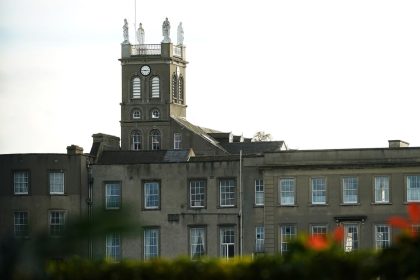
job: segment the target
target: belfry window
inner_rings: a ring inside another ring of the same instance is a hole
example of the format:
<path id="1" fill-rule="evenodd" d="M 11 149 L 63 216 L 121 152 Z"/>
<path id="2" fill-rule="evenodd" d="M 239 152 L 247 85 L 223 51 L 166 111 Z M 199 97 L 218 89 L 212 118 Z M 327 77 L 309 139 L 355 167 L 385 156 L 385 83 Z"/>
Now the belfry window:
<path id="1" fill-rule="evenodd" d="M 137 131 L 134 131 L 131 136 L 131 149 L 134 150 L 141 150 L 142 148 L 142 137 L 141 132 Z"/>
<path id="2" fill-rule="evenodd" d="M 177 77 L 175 73 L 174 73 L 172 77 L 172 94 L 173 102 L 176 103 L 177 103 L 178 99 L 178 91 L 177 93 L 178 88 L 177 81 Z"/>
<path id="3" fill-rule="evenodd" d="M 139 77 L 136 77 L 132 79 L 132 98 L 135 99 L 140 99 L 141 97 L 141 81 Z"/>
<path id="4" fill-rule="evenodd" d="M 151 98 L 159 98 L 160 96 L 160 86 L 159 77 L 153 77 L 151 81 Z"/>
<path id="5" fill-rule="evenodd" d="M 184 102 L 184 80 L 182 76 L 179 78 L 178 85 L 178 94 L 180 103 L 184 104 L 183 100 Z"/>
<path id="6" fill-rule="evenodd" d="M 160 141 L 161 143 L 161 135 L 159 130 L 158 130 L 155 129 L 150 131 L 150 136 L 151 150 L 160 150 L 161 148 Z"/>

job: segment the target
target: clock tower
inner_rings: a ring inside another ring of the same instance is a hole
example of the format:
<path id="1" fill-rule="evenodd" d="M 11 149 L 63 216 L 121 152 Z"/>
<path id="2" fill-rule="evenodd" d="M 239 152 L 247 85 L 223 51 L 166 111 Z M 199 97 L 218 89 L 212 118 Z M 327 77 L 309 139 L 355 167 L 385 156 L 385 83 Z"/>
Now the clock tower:
<path id="1" fill-rule="evenodd" d="M 187 63 L 185 59 L 185 47 L 183 43 L 183 34 L 182 27 L 180 23 L 182 37 L 178 28 L 178 44 L 172 44 L 169 37 L 170 22 L 166 20 L 162 28 L 164 39 L 161 44 L 143 44 L 144 34 L 141 24 L 137 32 L 139 44 L 134 45 L 129 42 L 128 37 L 127 26 L 124 26 L 124 41 L 121 45 L 122 51 L 121 59 L 122 73 L 121 128 L 121 150 L 148 150 L 173 149 L 174 134 L 171 128 L 172 118 L 186 118 L 185 71 Z"/>

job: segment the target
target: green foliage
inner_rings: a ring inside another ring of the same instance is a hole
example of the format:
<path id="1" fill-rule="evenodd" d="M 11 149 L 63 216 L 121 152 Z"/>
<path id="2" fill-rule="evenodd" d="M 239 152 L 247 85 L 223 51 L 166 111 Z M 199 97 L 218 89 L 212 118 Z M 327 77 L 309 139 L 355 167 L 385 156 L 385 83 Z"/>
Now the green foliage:
<path id="1" fill-rule="evenodd" d="M 390 248 L 380 251 L 358 251 L 346 254 L 339 246 L 332 246 L 325 250 L 313 250 L 300 240 L 293 244 L 289 253 L 283 256 L 277 255 L 269 255 L 252 258 L 247 257 L 230 260 L 204 258 L 198 261 L 185 258 L 179 258 L 174 260 L 158 259 L 146 262 L 127 260 L 117 263 L 111 263 L 104 261 L 90 261 L 83 259 L 75 258 L 60 262 L 50 262 L 46 271 L 49 279 L 58 279 L 62 280 L 71 279 L 95 279 L 166 280 L 190 280 L 194 279 L 207 280 L 213 279 L 220 280 L 291 279 L 378 279 L 420 279 L 420 238 L 403 237 Z"/>

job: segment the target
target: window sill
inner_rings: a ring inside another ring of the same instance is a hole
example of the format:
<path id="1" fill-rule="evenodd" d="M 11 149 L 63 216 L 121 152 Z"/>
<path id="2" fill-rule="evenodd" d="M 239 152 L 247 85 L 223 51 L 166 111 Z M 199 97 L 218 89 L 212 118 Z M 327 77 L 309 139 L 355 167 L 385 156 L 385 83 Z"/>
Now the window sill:
<path id="1" fill-rule="evenodd" d="M 298 207 L 298 205 L 296 204 L 280 204 L 276 205 L 279 207 L 283 207 L 287 208 L 292 207 Z"/>
<path id="2" fill-rule="evenodd" d="M 28 193 L 14 193 L 15 196 L 27 196 L 30 194 Z"/>
<path id="3" fill-rule="evenodd" d="M 392 203 L 390 202 L 371 202 L 371 205 L 392 205 Z"/>
<path id="4" fill-rule="evenodd" d="M 51 193 L 48 195 L 53 196 L 67 196 L 67 194 L 63 193 Z"/>
<path id="5" fill-rule="evenodd" d="M 259 205 L 255 204 L 254 203 L 254 208 L 264 208 L 265 205 L 263 204 L 257 204 Z"/>
<path id="6" fill-rule="evenodd" d="M 340 206 L 359 206 L 362 204 L 358 203 L 340 203 Z"/>
<path id="7" fill-rule="evenodd" d="M 330 206 L 326 203 L 322 204 L 309 204 L 310 207 L 323 207 Z"/>

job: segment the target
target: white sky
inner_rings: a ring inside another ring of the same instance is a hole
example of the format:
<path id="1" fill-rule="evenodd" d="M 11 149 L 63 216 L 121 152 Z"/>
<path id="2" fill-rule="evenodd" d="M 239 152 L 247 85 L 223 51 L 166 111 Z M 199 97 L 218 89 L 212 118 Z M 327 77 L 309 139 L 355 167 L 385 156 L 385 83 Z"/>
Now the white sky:
<path id="1" fill-rule="evenodd" d="M 161 24 L 166 16 L 171 22 L 172 41 L 176 41 L 176 28 L 179 21 L 183 22 L 188 61 L 186 87 L 189 120 L 195 124 L 250 137 L 257 131 L 262 130 L 272 134 L 275 140 L 285 140 L 290 148 L 306 149 L 374 147 L 386 147 L 388 139 L 400 139 L 410 142 L 411 146 L 420 146 L 419 104 L 420 80 L 420 1 L 354 0 L 350 1 L 330 0 L 249 1 L 219 0 L 206 1 L 166 0 L 141 1 L 137 0 L 137 23 L 142 22 L 146 33 L 146 43 L 161 43 Z M 0 153 L 56 152 L 65 153 L 66 145 L 75 144 L 82 146 L 88 153 L 91 145 L 91 134 L 100 132 L 120 136 L 121 73 L 119 61 L 123 19 L 128 18 L 130 30 L 130 41 L 134 44 L 134 0 L 115 1 L 83 0 L 0 0 Z"/>

